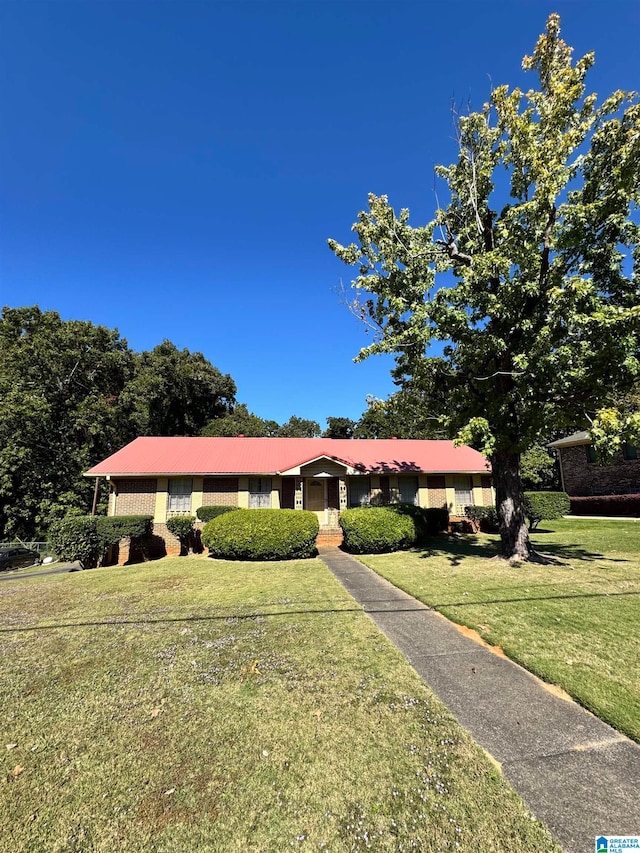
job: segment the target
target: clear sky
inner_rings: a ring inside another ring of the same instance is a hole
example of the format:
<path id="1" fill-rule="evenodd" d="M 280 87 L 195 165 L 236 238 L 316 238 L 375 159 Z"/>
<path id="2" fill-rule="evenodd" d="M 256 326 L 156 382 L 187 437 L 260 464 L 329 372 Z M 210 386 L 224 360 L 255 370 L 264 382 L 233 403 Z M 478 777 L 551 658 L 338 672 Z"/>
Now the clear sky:
<path id="1" fill-rule="evenodd" d="M 370 192 L 386 193 L 396 208 L 410 207 L 414 225 L 430 219 L 435 206 L 433 165 L 455 159 L 450 104 L 480 108 L 492 85 L 535 83 L 521 71 L 521 57 L 531 51 L 550 11 L 561 13 L 563 38 L 580 54 L 597 51 L 589 86 L 604 96 L 617 88 L 640 89 L 640 1 L 632 0 L 406 2 L 173 0 L 1 0 L 0 11 L 0 303 L 14 307 L 35 304 L 58 311 L 64 319 L 84 319 L 118 329 L 134 350 L 150 349 L 165 338 L 204 355 L 238 384 L 238 400 L 262 417 L 285 421 L 293 414 L 323 422 L 326 416 L 360 417 L 367 393 L 383 398 L 394 390 L 389 374 L 392 359 L 377 357 L 356 366 L 351 360 L 368 341 L 363 328 L 341 303 L 337 291 L 341 277 L 347 285 L 353 274 L 326 248 L 327 237 L 350 242 L 350 227 Z"/>

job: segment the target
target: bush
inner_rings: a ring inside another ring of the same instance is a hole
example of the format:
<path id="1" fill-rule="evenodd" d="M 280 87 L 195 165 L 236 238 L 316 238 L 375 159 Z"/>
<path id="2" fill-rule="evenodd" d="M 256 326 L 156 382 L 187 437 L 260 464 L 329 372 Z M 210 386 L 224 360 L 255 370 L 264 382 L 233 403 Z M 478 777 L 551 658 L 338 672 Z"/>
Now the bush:
<path id="1" fill-rule="evenodd" d="M 626 495 L 570 497 L 571 512 L 575 515 L 592 515 L 611 516 L 640 517 L 640 494 L 630 494 Z"/>
<path id="2" fill-rule="evenodd" d="M 497 532 L 499 528 L 499 521 L 497 511 L 494 506 L 474 505 L 470 505 L 464 508 L 466 517 L 479 526 L 481 531 L 489 533 Z"/>
<path id="3" fill-rule="evenodd" d="M 168 530 L 179 540 L 181 549 L 180 556 L 186 556 L 193 538 L 195 517 L 191 516 L 175 516 L 167 519 L 166 524 Z"/>
<path id="4" fill-rule="evenodd" d="M 239 509 L 219 516 L 207 522 L 202 531 L 202 541 L 215 558 L 235 560 L 279 560 L 311 557 L 316 553 L 315 542 L 319 527 L 317 516 L 311 512 L 299 510 L 271 509 Z"/>
<path id="5" fill-rule="evenodd" d="M 541 520 L 551 520 L 560 518 L 569 513 L 570 509 L 570 500 L 568 495 L 563 492 L 524 492 L 524 500 L 525 514 L 529 522 L 530 529 L 535 529 Z"/>
<path id="6" fill-rule="evenodd" d="M 399 550 L 411 547 L 417 539 L 415 516 L 419 513 L 406 510 L 407 504 L 394 506 L 382 507 L 367 507 L 348 509 L 341 514 L 340 523 L 344 536 L 343 545 L 345 550 L 355 553 L 379 553 Z M 413 511 L 421 508 L 412 507 Z"/>
<path id="7" fill-rule="evenodd" d="M 95 566 L 103 548 L 96 529 L 96 516 L 71 516 L 64 519 L 55 521 L 50 524 L 48 534 L 48 540 L 51 548 L 61 560 L 73 562 L 80 561 L 86 568 Z"/>
<path id="8" fill-rule="evenodd" d="M 129 516 L 95 516 L 96 526 L 99 538 L 104 547 L 116 544 L 124 537 L 129 537 L 134 541 L 151 535 L 153 528 L 153 517 L 146 515 L 131 515 Z"/>
<path id="9" fill-rule="evenodd" d="M 431 508 L 423 509 L 422 512 L 424 515 L 426 526 L 426 534 L 433 535 L 442 532 L 447 531 L 449 526 L 449 513 L 446 507 L 440 508 Z"/>
<path id="10" fill-rule="evenodd" d="M 203 506 L 196 510 L 196 515 L 199 520 L 203 522 L 207 522 L 214 518 L 231 511 L 239 509 L 237 506 Z"/>
<path id="11" fill-rule="evenodd" d="M 146 540 L 151 536 L 153 525 L 152 516 L 69 516 L 64 519 L 52 522 L 49 527 L 48 537 L 51 548 L 61 560 L 80 561 L 86 569 L 103 563 L 105 550 L 111 545 L 115 545 L 123 538 L 128 536 L 144 553 Z"/>

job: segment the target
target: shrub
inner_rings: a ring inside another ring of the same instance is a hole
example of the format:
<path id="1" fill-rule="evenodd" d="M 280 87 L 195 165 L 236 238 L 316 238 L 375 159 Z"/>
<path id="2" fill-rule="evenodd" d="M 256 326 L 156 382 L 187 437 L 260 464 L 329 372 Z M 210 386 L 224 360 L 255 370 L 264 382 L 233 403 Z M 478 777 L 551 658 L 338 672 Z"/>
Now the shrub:
<path id="1" fill-rule="evenodd" d="M 196 515 L 199 520 L 203 522 L 207 522 L 214 518 L 231 511 L 239 509 L 237 506 L 203 506 L 196 510 Z"/>
<path id="2" fill-rule="evenodd" d="M 497 532 L 499 528 L 499 523 L 497 511 L 494 506 L 474 505 L 470 505 L 465 508 L 465 514 L 472 522 L 476 523 L 483 532 Z"/>
<path id="3" fill-rule="evenodd" d="M 96 526 L 99 538 L 104 546 L 117 544 L 123 537 L 129 537 L 134 541 L 151 535 L 153 528 L 153 517 L 146 515 L 131 515 L 129 516 L 95 516 Z"/>
<path id="4" fill-rule="evenodd" d="M 560 518 L 569 513 L 570 509 L 570 500 L 568 495 L 563 492 L 524 492 L 524 498 L 525 514 L 528 520 L 531 529 L 535 529 L 541 520 L 551 520 Z"/>
<path id="5" fill-rule="evenodd" d="M 195 517 L 191 516 L 175 516 L 167 519 L 166 524 L 168 530 L 179 540 L 181 549 L 180 556 L 186 556 L 193 538 Z"/>
<path id="6" fill-rule="evenodd" d="M 348 551 L 355 553 L 379 553 L 399 550 L 410 547 L 415 543 L 417 538 L 415 513 L 406 510 L 406 505 L 384 507 L 367 507 L 348 509 L 341 514 L 340 521 L 344 536 L 343 547 Z"/>
<path id="7" fill-rule="evenodd" d="M 428 535 L 436 534 L 448 530 L 449 524 L 449 513 L 446 507 L 440 508 L 431 508 L 423 509 L 426 525 L 426 531 Z"/>
<path id="8" fill-rule="evenodd" d="M 239 509 L 219 516 L 207 522 L 202 531 L 202 541 L 214 557 L 233 560 L 279 560 L 312 557 L 315 553 L 315 541 L 319 527 L 317 516 L 311 512 L 299 510 L 271 509 Z"/>
<path id="9" fill-rule="evenodd" d="M 640 517 L 640 494 L 628 494 L 626 495 L 571 497 L 570 501 L 572 514 L 579 515 L 622 516 L 629 517 Z"/>
<path id="10" fill-rule="evenodd" d="M 90 516 L 72 516 L 52 522 L 49 527 L 48 540 L 51 548 L 62 561 L 80 561 L 86 568 L 95 566 L 102 551 L 102 545 L 96 529 L 96 517 Z"/>

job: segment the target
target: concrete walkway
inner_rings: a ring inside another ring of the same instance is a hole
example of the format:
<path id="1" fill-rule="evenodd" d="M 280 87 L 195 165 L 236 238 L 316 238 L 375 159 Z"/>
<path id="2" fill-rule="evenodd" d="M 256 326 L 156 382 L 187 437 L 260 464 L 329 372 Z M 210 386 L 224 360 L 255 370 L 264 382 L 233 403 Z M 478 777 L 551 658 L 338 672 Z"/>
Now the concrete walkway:
<path id="1" fill-rule="evenodd" d="M 589 853 L 594 850 L 597 835 L 640 835 L 640 747 L 570 700 L 558 697 L 536 677 L 465 635 L 444 617 L 412 598 L 339 549 L 330 547 L 320 550 L 319 557 L 392 642 L 402 651 L 412 666 L 473 737 L 501 766 L 504 775 L 539 820 L 545 823 L 567 853 Z"/>

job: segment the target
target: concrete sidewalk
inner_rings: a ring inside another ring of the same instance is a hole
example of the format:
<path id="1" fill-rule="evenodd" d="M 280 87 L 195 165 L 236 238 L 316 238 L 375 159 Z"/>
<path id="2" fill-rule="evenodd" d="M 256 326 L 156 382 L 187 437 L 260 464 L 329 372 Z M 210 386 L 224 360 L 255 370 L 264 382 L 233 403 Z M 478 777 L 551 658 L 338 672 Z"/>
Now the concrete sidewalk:
<path id="1" fill-rule="evenodd" d="M 402 651 L 412 666 L 473 737 L 502 767 L 502 772 L 538 819 L 545 823 L 567 853 L 589 853 L 595 849 L 595 837 L 603 835 L 640 835 L 640 747 L 576 704 L 552 693 L 541 681 L 516 664 L 501 657 L 464 634 L 448 620 L 384 580 L 354 558 L 334 547 L 320 550 L 320 558 L 392 642 Z"/>

